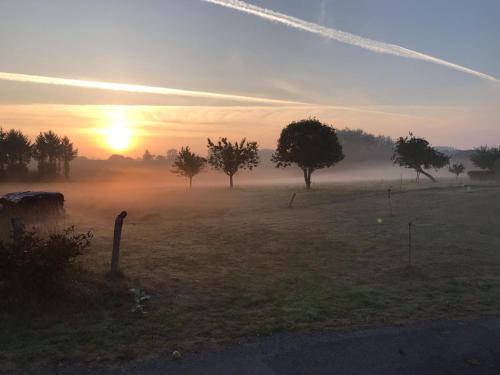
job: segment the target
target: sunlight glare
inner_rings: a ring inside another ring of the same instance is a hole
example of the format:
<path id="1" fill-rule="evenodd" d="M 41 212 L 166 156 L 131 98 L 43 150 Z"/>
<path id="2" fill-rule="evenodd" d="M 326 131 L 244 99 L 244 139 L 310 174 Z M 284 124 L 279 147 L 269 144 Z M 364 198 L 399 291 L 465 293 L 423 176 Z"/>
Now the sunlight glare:
<path id="1" fill-rule="evenodd" d="M 114 111 L 107 113 L 108 123 L 106 127 L 103 131 L 106 141 L 108 147 L 115 151 L 124 151 L 129 149 L 132 145 L 133 135 L 126 115 L 124 110 L 120 108 Z"/>

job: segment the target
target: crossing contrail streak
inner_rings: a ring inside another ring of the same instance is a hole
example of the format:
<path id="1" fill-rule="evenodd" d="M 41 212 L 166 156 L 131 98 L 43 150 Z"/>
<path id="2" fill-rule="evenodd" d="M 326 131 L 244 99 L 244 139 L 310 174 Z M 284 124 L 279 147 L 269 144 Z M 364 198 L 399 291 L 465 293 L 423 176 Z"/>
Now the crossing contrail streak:
<path id="1" fill-rule="evenodd" d="M 173 96 L 195 97 L 202 98 L 226 100 L 241 102 L 261 103 L 285 105 L 302 105 L 307 104 L 301 102 L 259 97 L 235 95 L 200 91 L 194 91 L 170 88 L 140 85 L 121 83 L 104 82 L 100 81 L 74 79 L 14 73 L 4 72 L 0 72 L 0 80 L 40 84 L 54 85 L 93 89 L 117 91 L 123 92 L 140 93 Z"/>
<path id="2" fill-rule="evenodd" d="M 408 58 L 426 61 L 440 65 L 484 79 L 495 82 L 500 82 L 498 78 L 439 58 L 393 44 L 377 41 L 339 30 L 329 28 L 291 16 L 260 7 L 238 0 L 200 0 L 210 3 L 229 8 L 276 22 L 283 24 L 289 27 L 313 33 L 329 39 L 352 45 L 378 53 L 388 54 Z"/>

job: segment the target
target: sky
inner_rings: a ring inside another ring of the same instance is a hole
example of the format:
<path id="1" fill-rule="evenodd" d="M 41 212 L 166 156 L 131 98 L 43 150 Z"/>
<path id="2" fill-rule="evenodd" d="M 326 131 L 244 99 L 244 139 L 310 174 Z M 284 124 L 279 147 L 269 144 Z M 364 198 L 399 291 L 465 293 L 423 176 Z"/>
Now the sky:
<path id="1" fill-rule="evenodd" d="M 188 145 L 199 152 L 206 152 L 206 137 L 248 138 L 267 148 L 274 148 L 281 129 L 292 121 L 313 116 L 338 128 L 360 128 L 368 132 L 396 137 L 412 132 L 429 140 L 432 144 L 468 148 L 484 144 L 500 145 L 500 81 L 500 2 L 496 0 L 420 0 L 248 0 L 247 5 L 258 7 L 256 13 L 241 11 L 241 3 L 229 0 L 85 0 L 0 0 L 0 127 L 19 128 L 31 136 L 50 129 L 70 137 L 84 156 L 102 158 L 116 152 L 138 157 L 146 148 L 157 154 Z M 86 81 L 140 85 L 149 89 L 122 91 L 123 86 L 105 90 L 60 83 L 59 78 Z M 371 41 L 395 45 L 411 51 L 407 57 L 375 52 Z M 347 43 L 306 29 L 303 20 L 316 29 L 354 34 Z M 427 59 L 416 59 L 413 51 L 473 70 L 473 74 Z M 23 82 L 12 74 L 49 77 L 52 83 Z M 124 150 L 112 150 L 110 137 L 130 137 Z M 267 15 L 280 13 L 278 22 L 262 17 L 263 7 Z M 233 4 L 232 10 L 220 2 Z"/>

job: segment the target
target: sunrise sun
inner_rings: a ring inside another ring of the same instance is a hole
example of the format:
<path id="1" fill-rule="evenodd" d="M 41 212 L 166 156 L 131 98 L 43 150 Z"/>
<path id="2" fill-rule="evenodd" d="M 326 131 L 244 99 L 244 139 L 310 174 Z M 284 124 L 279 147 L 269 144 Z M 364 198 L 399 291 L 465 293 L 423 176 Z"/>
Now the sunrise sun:
<path id="1" fill-rule="evenodd" d="M 120 152 L 128 150 L 132 147 L 134 138 L 130 123 L 130 119 L 128 119 L 124 109 L 118 108 L 117 110 L 106 113 L 106 123 L 102 131 L 103 140 L 106 147 L 114 151 Z"/>

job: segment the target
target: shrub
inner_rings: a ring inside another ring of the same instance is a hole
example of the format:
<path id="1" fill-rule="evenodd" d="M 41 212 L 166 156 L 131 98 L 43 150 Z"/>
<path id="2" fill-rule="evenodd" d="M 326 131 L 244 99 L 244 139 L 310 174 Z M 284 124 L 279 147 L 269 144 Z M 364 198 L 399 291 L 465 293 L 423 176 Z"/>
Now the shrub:
<path id="1" fill-rule="evenodd" d="M 76 233 L 74 227 L 69 227 L 60 233 L 56 233 L 43 237 L 35 232 L 22 231 L 14 236 L 6 243 L 0 241 L 0 289 L 4 289 L 8 294 L 18 296 L 36 294 L 45 295 L 57 292 L 64 285 L 65 277 L 77 257 L 82 254 L 85 249 L 89 247 L 92 236 L 90 232 L 82 234 Z"/>
<path id="2" fill-rule="evenodd" d="M 472 180 L 476 180 L 483 181 L 483 180 L 490 181 L 495 179 L 495 172 L 487 170 L 482 170 L 484 171 L 470 171 L 467 173 L 470 179 Z"/>

